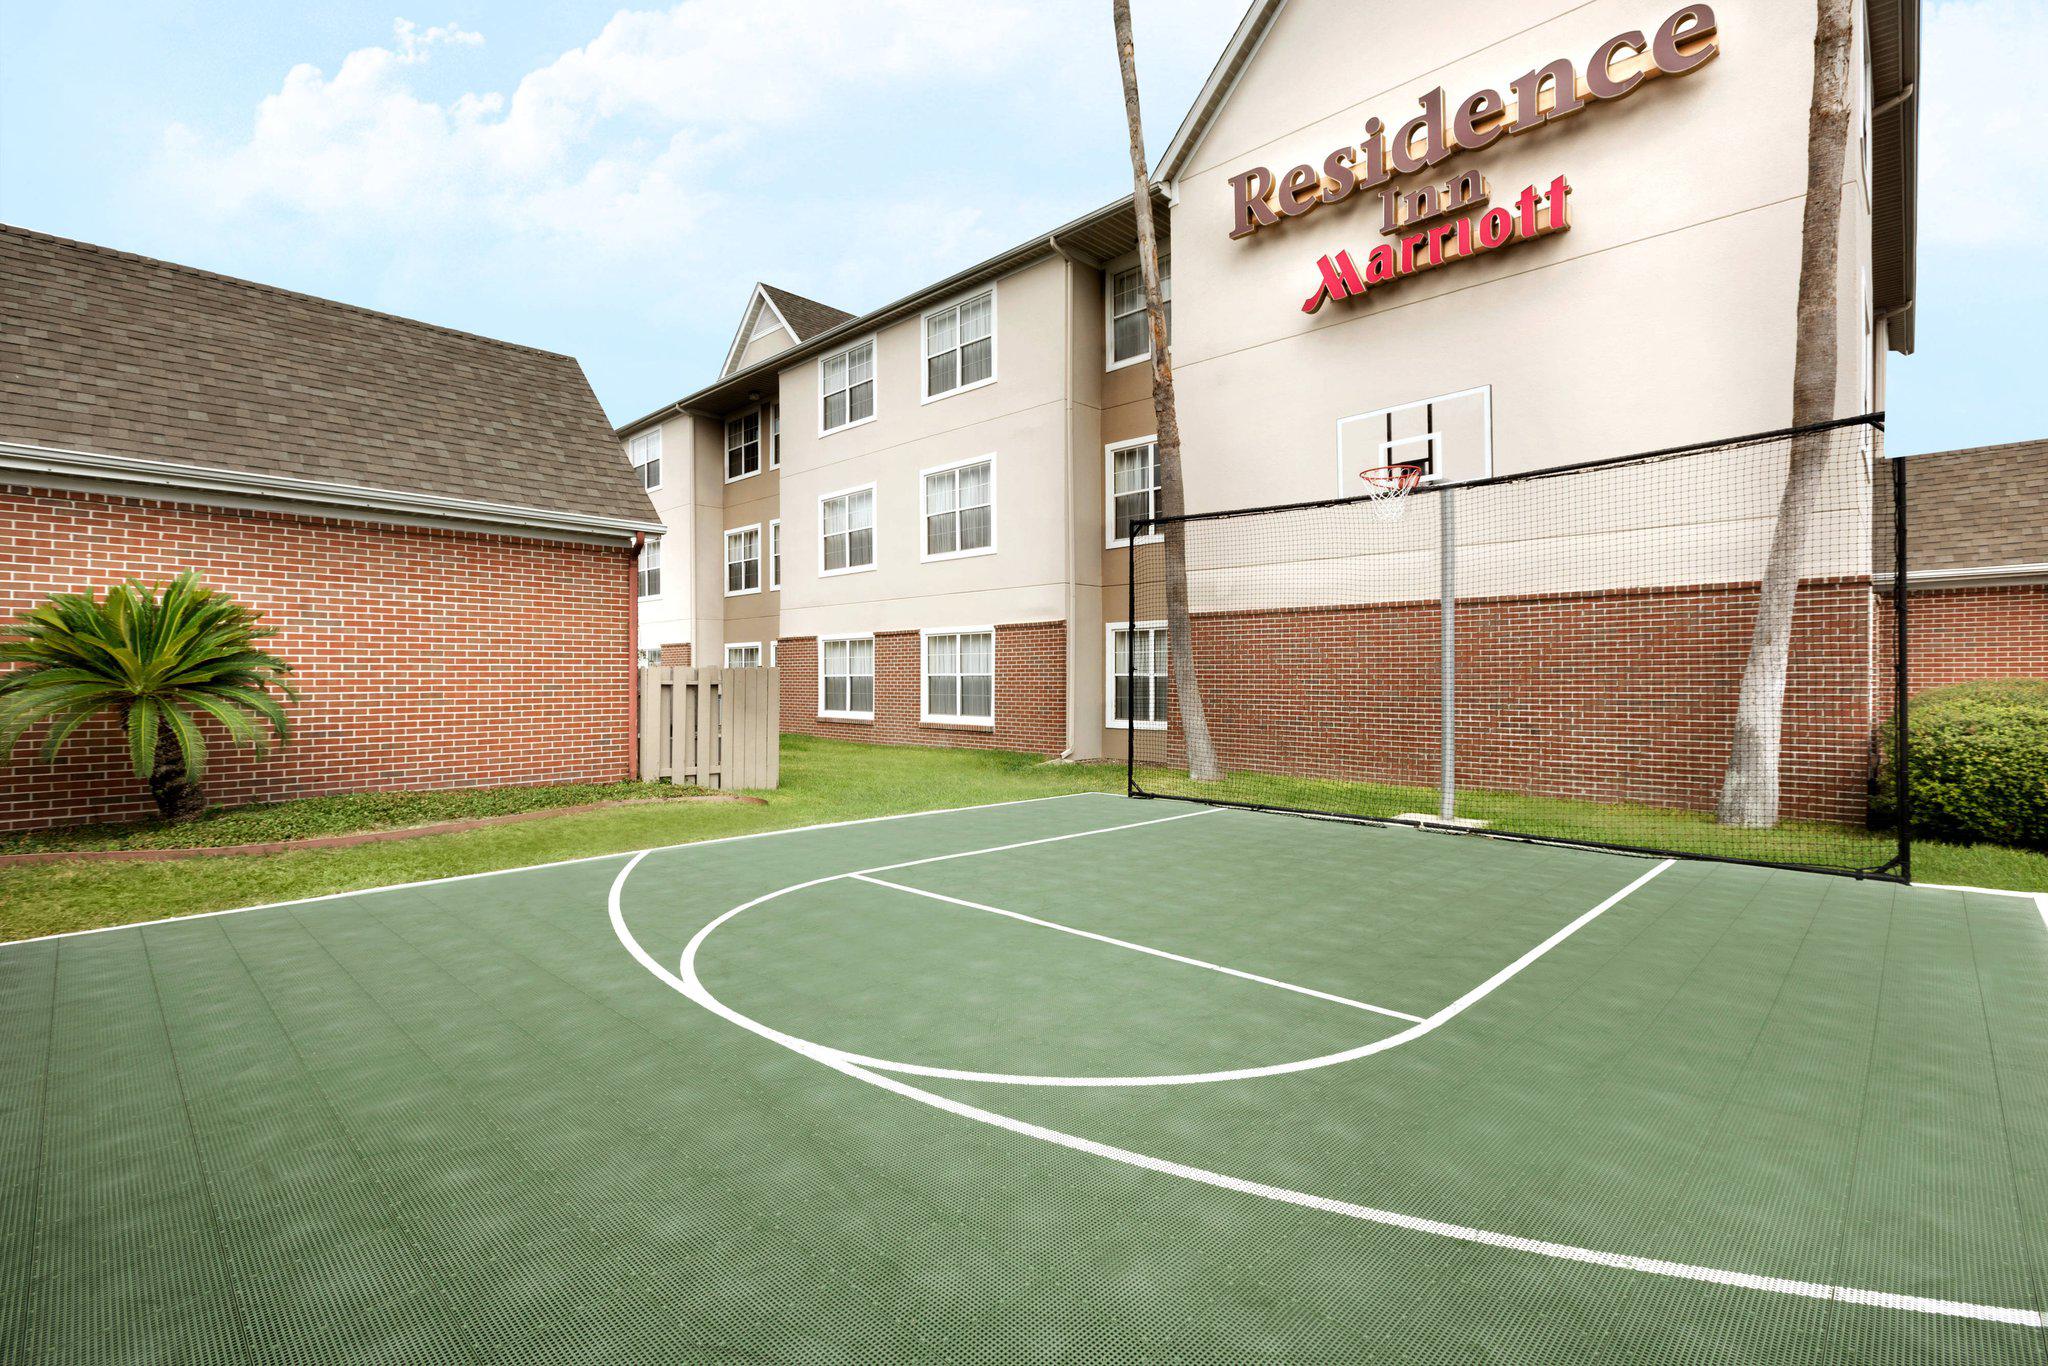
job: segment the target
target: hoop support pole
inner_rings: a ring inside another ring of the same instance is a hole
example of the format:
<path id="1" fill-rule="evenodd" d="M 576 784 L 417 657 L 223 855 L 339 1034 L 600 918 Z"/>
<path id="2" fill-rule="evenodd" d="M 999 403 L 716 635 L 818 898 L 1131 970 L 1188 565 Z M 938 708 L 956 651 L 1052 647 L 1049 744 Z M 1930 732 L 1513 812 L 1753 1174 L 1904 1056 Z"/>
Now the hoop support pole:
<path id="1" fill-rule="evenodd" d="M 1456 635 L 1456 558 L 1454 490 L 1447 487 L 1439 490 L 1440 524 L 1440 787 L 1439 818 L 1448 823 L 1455 819 L 1456 784 L 1455 763 Z"/>

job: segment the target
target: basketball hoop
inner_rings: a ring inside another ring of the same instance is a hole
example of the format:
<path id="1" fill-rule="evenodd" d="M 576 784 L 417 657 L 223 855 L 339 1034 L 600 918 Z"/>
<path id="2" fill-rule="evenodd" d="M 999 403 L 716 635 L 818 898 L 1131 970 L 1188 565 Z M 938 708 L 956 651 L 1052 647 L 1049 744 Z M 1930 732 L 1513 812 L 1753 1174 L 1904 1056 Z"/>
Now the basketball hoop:
<path id="1" fill-rule="evenodd" d="M 1360 477 L 1366 484 L 1372 512 L 1380 520 L 1390 522 L 1403 516 L 1406 496 L 1421 482 L 1425 467 L 1418 464 L 1391 464 L 1363 470 Z"/>

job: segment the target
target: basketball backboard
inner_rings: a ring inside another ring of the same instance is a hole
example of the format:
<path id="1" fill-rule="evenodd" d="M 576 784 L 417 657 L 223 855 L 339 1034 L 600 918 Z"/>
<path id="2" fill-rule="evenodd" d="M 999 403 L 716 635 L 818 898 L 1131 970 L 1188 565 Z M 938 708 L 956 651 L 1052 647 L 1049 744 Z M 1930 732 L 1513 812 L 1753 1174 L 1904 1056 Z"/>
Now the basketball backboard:
<path id="1" fill-rule="evenodd" d="M 1485 478 L 1492 475 L 1490 386 L 1401 403 L 1340 419 L 1337 425 L 1338 497 L 1358 496 L 1368 491 L 1360 476 L 1366 471 L 1395 463 L 1423 466 L 1425 483 Z"/>

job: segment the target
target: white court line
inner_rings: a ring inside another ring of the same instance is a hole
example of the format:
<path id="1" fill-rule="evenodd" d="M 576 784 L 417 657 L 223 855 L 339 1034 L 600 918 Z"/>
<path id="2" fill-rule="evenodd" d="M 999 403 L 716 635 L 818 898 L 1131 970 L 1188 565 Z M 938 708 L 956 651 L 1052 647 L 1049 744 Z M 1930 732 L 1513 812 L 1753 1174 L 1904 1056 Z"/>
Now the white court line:
<path id="1" fill-rule="evenodd" d="M 1125 800 L 1124 793 L 1088 791 L 908 812 L 814 824 L 579 857 L 392 884 L 385 884 L 305 897 L 49 934 L 0 942 L 0 948 L 196 920 L 260 910 L 275 909 L 463 881 L 517 874 L 693 847 L 716 845 L 822 830 L 1083 797 L 1110 797 Z"/>
<path id="2" fill-rule="evenodd" d="M 847 1054 L 773 1030 L 715 1000 L 695 980 L 669 972 L 631 935 L 622 909 L 622 889 L 645 854 L 636 855 L 614 879 L 607 905 L 615 935 L 633 958 L 665 984 L 724 1019 L 850 1077 L 951 1114 L 1041 1141 L 1141 1169 L 1321 1212 L 1467 1242 L 1577 1262 L 1715 1284 L 1874 1307 L 2036 1327 L 2048 1326 L 2048 1315 L 2038 1311 L 1922 1297 L 1742 1272 L 1597 1250 L 1413 1216 L 1247 1180 L 1109 1145 L 953 1100 L 856 1064 Z M 1671 865 L 1668 860 L 1628 890 Z M 836 880 L 827 877 L 805 886 Z"/>
<path id="3" fill-rule="evenodd" d="M 1004 917 L 1083 938 L 1292 992 L 1368 1012 L 1418 1023 L 1424 1023 L 1423 1017 L 1379 1006 L 1100 934 L 1015 912 L 861 874 L 853 874 L 853 879 L 877 886 Z"/>
<path id="4" fill-rule="evenodd" d="M 2048 929 L 2048 893 L 2036 894 L 2035 900 L 2044 925 L 2044 929 Z"/>
<path id="5" fill-rule="evenodd" d="M 1433 1031 L 1498 988 L 1564 940 L 1676 863 L 1668 858 L 1562 928 L 1454 1002 L 1404 1030 L 1353 1048 L 1309 1058 L 1210 1072 L 1116 1076 L 1072 1076 L 985 1072 L 884 1059 L 842 1050 L 779 1032 L 723 1005 L 698 978 L 694 965 L 699 950 L 711 933 L 733 917 L 787 894 L 838 880 L 890 870 L 887 866 L 820 878 L 772 892 L 729 910 L 700 929 L 687 945 L 680 966 L 682 977 L 693 984 L 704 1003 L 791 1047 L 801 1046 L 830 1052 L 848 1062 L 878 1070 L 939 1079 L 1041 1087 L 1108 1088 L 1196 1085 L 1261 1078 L 1334 1066 L 1395 1048 Z M 1108 827 L 1092 833 L 1111 833 L 1123 827 Z M 1019 846 L 1005 845 L 982 852 L 995 852 Z"/>
<path id="6" fill-rule="evenodd" d="M 1949 890 L 2007 897 L 2034 898 L 2048 894 L 2037 893 L 2007 889 L 1999 889 L 1959 884 L 1940 884 L 1914 881 L 1904 885 L 1913 889 L 1938 890 Z"/>

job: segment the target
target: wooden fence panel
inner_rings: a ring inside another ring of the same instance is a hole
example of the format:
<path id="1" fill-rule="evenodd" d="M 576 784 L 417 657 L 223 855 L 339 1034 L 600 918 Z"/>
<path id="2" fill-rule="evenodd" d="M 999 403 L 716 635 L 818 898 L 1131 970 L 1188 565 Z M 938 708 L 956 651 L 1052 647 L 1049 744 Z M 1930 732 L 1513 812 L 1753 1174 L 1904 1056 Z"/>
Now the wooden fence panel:
<path id="1" fill-rule="evenodd" d="M 779 689 L 776 669 L 667 666 L 640 669 L 640 778 L 711 788 L 772 788 L 779 784 Z"/>

